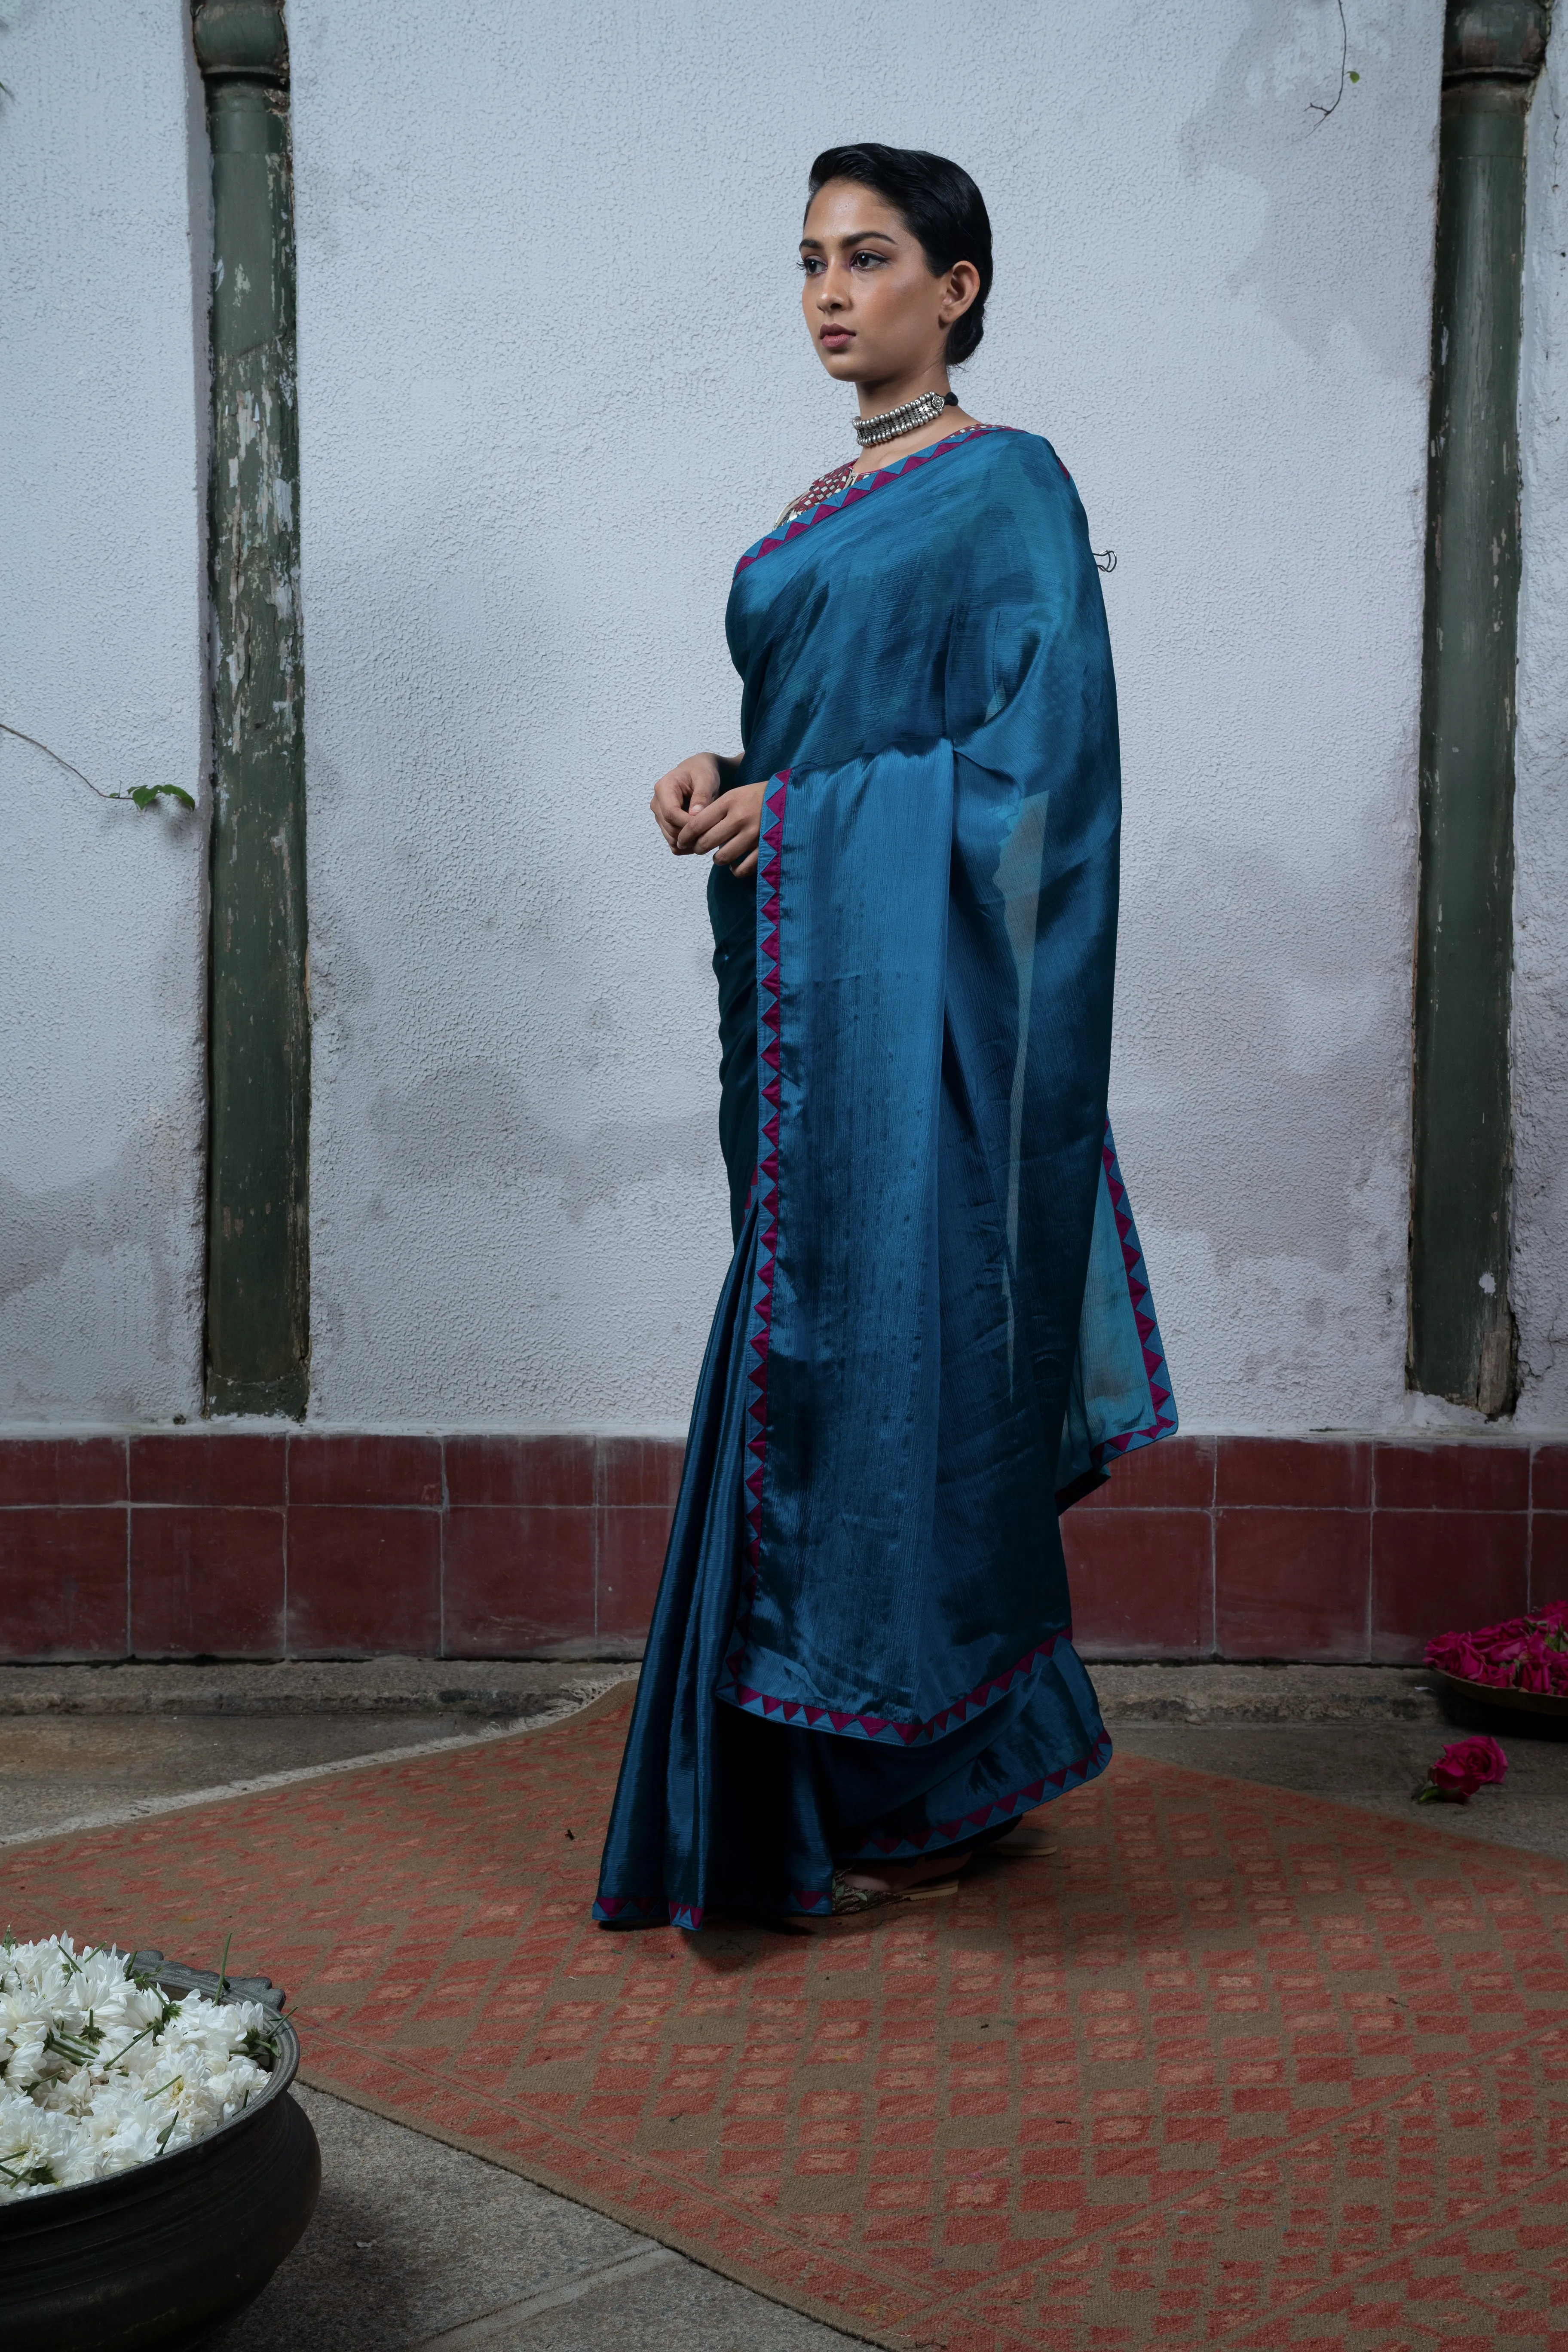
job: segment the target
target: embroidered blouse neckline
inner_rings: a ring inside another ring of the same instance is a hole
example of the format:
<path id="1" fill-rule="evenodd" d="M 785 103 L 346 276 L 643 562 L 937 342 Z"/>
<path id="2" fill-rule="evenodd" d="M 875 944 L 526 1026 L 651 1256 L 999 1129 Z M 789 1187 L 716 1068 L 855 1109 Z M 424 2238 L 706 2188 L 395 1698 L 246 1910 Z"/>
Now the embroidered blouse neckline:
<path id="1" fill-rule="evenodd" d="M 979 424 L 962 427 L 935 443 L 866 474 L 853 475 L 854 458 L 823 477 L 786 508 L 768 534 L 744 552 L 736 565 L 736 575 L 764 555 L 829 515 L 855 503 L 886 483 L 973 438 L 1012 428 Z"/>

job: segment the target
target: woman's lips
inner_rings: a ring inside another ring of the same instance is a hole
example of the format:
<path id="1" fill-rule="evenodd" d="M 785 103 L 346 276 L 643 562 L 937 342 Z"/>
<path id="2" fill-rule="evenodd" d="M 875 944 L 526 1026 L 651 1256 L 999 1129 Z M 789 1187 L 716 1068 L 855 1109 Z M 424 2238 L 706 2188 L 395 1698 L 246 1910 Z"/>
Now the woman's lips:
<path id="1" fill-rule="evenodd" d="M 854 340 L 854 331 L 840 328 L 828 327 L 820 331 L 819 340 L 825 347 L 831 349 L 842 349 Z"/>

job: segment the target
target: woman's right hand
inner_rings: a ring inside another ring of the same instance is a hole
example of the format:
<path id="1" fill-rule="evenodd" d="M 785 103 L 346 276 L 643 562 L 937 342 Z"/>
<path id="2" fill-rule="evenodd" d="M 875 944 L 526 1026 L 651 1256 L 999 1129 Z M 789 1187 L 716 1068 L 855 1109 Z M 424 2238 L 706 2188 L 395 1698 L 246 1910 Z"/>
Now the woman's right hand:
<path id="1" fill-rule="evenodd" d="M 679 838 L 689 816 L 705 809 L 734 782 L 740 767 L 740 761 L 705 752 L 688 758 L 659 779 L 655 786 L 649 805 L 660 830 L 675 855 L 690 854 L 690 847 L 682 852 Z"/>

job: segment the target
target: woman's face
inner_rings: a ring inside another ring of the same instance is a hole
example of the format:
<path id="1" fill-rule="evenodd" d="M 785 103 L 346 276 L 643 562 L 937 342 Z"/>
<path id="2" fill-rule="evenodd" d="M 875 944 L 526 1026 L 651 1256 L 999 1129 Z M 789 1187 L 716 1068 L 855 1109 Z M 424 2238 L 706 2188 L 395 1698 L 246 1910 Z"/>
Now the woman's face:
<path id="1" fill-rule="evenodd" d="M 856 183 L 839 180 L 826 183 L 809 205 L 801 243 L 804 314 L 823 363 L 835 379 L 860 383 L 892 382 L 943 371 L 946 331 L 974 299 L 980 278 L 973 264 L 962 261 L 942 275 L 933 275 L 918 240 L 886 198 Z"/>

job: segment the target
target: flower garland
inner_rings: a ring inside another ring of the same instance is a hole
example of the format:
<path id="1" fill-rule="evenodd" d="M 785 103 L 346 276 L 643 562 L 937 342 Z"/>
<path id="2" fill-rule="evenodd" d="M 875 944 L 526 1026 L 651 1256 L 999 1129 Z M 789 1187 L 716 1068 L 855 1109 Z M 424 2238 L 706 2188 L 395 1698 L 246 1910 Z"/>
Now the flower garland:
<path id="1" fill-rule="evenodd" d="M 265 2087 L 278 2053 L 271 2013 L 255 2001 L 212 1999 L 200 1991 L 172 1998 L 114 1948 L 89 1948 L 78 1954 L 68 1935 L 19 1944 L 7 1932 L 0 1948 L 0 2202 L 109 2177 L 198 2140 L 235 2116 Z"/>
<path id="2" fill-rule="evenodd" d="M 1428 1643 L 1425 1655 L 1427 1665 L 1474 1684 L 1568 1697 L 1568 1601 L 1552 1603 L 1532 1615 L 1512 1619 L 1469 1633 L 1447 1633 Z"/>

